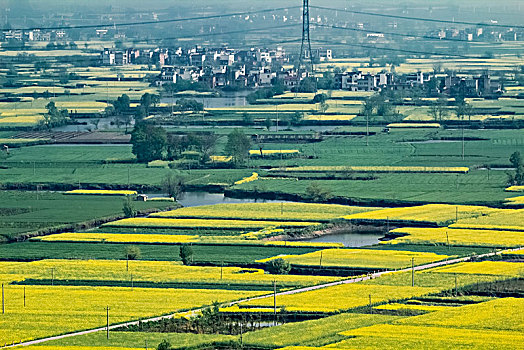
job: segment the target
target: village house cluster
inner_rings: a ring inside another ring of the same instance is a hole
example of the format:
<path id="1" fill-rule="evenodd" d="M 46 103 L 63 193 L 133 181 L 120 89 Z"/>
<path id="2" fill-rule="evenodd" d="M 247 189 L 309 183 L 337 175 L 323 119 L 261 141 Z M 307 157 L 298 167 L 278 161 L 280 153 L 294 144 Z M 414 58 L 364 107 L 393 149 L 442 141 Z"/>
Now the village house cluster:
<path id="1" fill-rule="evenodd" d="M 254 48 L 249 50 L 238 50 L 227 48 L 213 49 L 198 47 L 187 49 L 151 49 L 103 50 L 100 59 L 102 65 L 108 66 L 138 64 L 150 64 L 157 65 L 161 71 L 155 82 L 158 87 L 168 83 L 175 84 L 181 80 L 193 82 L 200 82 L 213 89 L 227 87 L 249 88 L 268 87 L 278 82 L 292 91 L 311 75 L 305 70 L 283 67 L 289 67 L 296 57 L 288 55 L 282 47 L 271 49 Z M 334 74 L 334 89 L 351 91 L 380 91 L 386 89 L 398 91 L 423 88 L 434 94 L 445 93 L 449 94 L 460 93 L 465 96 L 492 96 L 501 92 L 502 88 L 500 84 L 493 81 L 487 73 L 477 76 L 463 76 L 452 73 L 446 74 L 424 73 L 398 74 L 390 72 L 372 73 L 354 71 Z M 328 62 L 333 59 L 333 52 L 329 49 L 316 49 L 314 53 L 316 62 Z"/>

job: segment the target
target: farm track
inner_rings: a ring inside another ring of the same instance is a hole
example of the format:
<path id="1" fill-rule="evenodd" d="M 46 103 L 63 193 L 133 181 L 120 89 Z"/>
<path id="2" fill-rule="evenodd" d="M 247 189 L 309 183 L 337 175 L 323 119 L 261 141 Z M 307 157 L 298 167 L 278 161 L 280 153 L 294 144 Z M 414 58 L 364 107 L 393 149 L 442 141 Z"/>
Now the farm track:
<path id="1" fill-rule="evenodd" d="M 331 287 L 339 285 L 355 283 L 377 278 L 395 271 L 382 271 L 365 276 L 308 287 L 300 288 L 288 291 L 277 293 L 276 296 L 290 295 L 317 290 Z M 518 251 L 524 249 L 522 246 L 518 248 L 509 249 L 472 256 L 468 256 L 454 259 L 435 262 L 414 267 L 415 272 L 443 266 L 470 261 L 473 257 L 478 258 L 485 258 L 506 253 Z M 107 330 L 107 327 L 100 327 L 92 329 L 44 338 L 0 347 L 2 349 L 31 346 L 44 343 L 50 341 L 63 339 L 78 336 L 90 334 Z M 181 314 L 188 315 L 195 315 L 208 307 L 202 307 L 183 312 L 161 316 L 154 317 L 137 321 L 132 321 L 108 326 L 110 331 L 122 327 L 138 325 L 139 322 L 153 322 L 171 318 Z M 241 303 L 273 297 L 274 293 L 265 295 L 238 300 L 229 303 L 229 307 Z M 404 268 L 395 272 L 409 272 L 413 268 Z"/>

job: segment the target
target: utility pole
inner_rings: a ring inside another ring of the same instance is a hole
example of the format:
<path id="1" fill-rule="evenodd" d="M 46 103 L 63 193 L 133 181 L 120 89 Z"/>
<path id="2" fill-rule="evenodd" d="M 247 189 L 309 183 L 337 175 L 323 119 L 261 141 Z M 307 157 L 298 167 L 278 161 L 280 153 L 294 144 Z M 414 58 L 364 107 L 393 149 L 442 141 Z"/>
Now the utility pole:
<path id="1" fill-rule="evenodd" d="M 110 309 L 108 305 L 105 309 L 106 311 L 106 325 L 107 323 L 106 332 L 106 336 L 108 340 L 109 338 L 109 311 Z"/>
<path id="2" fill-rule="evenodd" d="M 174 90 L 172 90 L 171 93 L 171 118 L 173 118 L 174 114 Z"/>
<path id="3" fill-rule="evenodd" d="M 369 112 L 366 112 L 366 146 L 369 146 Z"/>
<path id="4" fill-rule="evenodd" d="M 456 272 L 454 275 L 455 283 L 455 296 L 457 296 L 458 292 L 457 276 Z"/>
<path id="5" fill-rule="evenodd" d="M 26 306 L 26 287 L 24 287 L 24 293 L 23 297 L 24 305 L 24 309 Z"/>
<path id="6" fill-rule="evenodd" d="M 276 288 L 276 280 L 273 281 L 274 291 L 274 326 L 276 326 L 277 315 L 276 298 L 277 289 Z"/>
<path id="7" fill-rule="evenodd" d="M 319 267 L 321 270 L 322 266 L 323 254 L 323 251 L 320 251 L 320 258 Z"/>
<path id="8" fill-rule="evenodd" d="M 466 159 L 465 158 L 465 131 L 464 118 L 460 118 L 462 119 L 462 129 L 461 127 L 462 133 L 462 160 Z"/>
<path id="9" fill-rule="evenodd" d="M 415 285 L 414 276 L 415 269 L 414 271 L 414 259 L 412 256 L 411 260 L 412 264 L 412 287 L 416 286 Z"/>
<path id="10" fill-rule="evenodd" d="M 446 236 L 447 242 L 448 250 L 450 249 L 449 236 L 447 229 L 446 232 Z"/>
<path id="11" fill-rule="evenodd" d="M 371 294 L 369 294 L 369 310 L 372 315 L 373 312 L 372 307 L 372 303 Z"/>
<path id="12" fill-rule="evenodd" d="M 278 134 L 279 130 L 279 118 L 278 105 L 279 104 L 275 105 L 276 109 L 276 131 Z"/>
<path id="13" fill-rule="evenodd" d="M 4 288 L 4 284 L 2 284 L 2 314 L 5 314 L 5 303 Z"/>
<path id="14" fill-rule="evenodd" d="M 241 320 L 240 325 L 240 345 L 243 346 L 243 324 Z"/>

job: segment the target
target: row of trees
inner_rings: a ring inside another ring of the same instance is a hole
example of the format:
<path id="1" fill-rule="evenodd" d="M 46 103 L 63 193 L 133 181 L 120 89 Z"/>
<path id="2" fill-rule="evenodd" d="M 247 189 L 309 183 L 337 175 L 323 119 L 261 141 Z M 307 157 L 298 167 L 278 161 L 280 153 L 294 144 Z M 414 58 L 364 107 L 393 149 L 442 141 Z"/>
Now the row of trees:
<path id="1" fill-rule="evenodd" d="M 520 152 L 517 151 L 512 154 L 510 158 L 510 162 L 515 171 L 514 174 L 509 174 L 508 177 L 508 184 L 511 185 L 524 185 L 524 162 Z"/>
<path id="2" fill-rule="evenodd" d="M 51 101 L 46 105 L 47 113 L 43 115 L 43 119 L 42 122 L 43 126 L 49 129 L 65 124 L 70 115 L 66 109 L 61 109 L 57 108 L 55 102 Z"/>
<path id="3" fill-rule="evenodd" d="M 189 134 L 185 135 L 175 134 L 168 134 L 164 128 L 158 127 L 151 124 L 142 122 L 137 124 L 131 134 L 132 152 L 136 155 L 139 162 L 147 162 L 155 160 L 173 160 L 180 159 L 187 151 L 191 150 L 197 152 L 202 163 L 208 162 L 215 149 L 218 138 L 215 134 L 211 133 Z M 234 165 L 243 165 L 248 158 L 252 143 L 250 138 L 239 129 L 235 129 L 229 134 L 225 149 L 226 154 L 232 157 Z"/>

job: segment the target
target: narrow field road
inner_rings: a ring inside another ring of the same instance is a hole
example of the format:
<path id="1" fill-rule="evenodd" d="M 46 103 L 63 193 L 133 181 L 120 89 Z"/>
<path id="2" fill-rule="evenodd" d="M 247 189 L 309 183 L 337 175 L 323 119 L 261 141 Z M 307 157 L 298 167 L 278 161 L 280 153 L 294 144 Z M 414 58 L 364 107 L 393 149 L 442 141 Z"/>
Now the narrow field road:
<path id="1" fill-rule="evenodd" d="M 277 296 L 291 295 L 311 291 L 317 290 L 339 285 L 355 283 L 377 278 L 396 271 L 383 271 L 363 276 L 314 286 L 295 289 L 288 291 L 276 293 Z M 413 267 L 415 271 L 419 271 L 452 264 L 469 261 L 473 258 L 484 258 L 511 252 L 522 250 L 524 247 L 510 249 L 494 252 L 442 261 L 421 265 Z M 51 341 L 57 340 L 99 332 L 107 330 L 107 327 L 100 327 L 98 328 L 35 340 L 0 347 L 2 349 L 7 348 L 22 347 L 40 344 Z M 120 327 L 138 325 L 139 322 L 145 322 L 158 321 L 174 317 L 181 314 L 196 314 L 208 307 L 201 307 L 185 312 L 155 317 L 112 325 L 108 326 L 110 331 Z M 274 293 L 265 295 L 247 298 L 235 301 L 229 303 L 230 306 L 250 301 L 274 297 Z M 406 268 L 395 272 L 407 272 L 412 271 L 412 268 Z"/>

